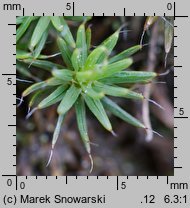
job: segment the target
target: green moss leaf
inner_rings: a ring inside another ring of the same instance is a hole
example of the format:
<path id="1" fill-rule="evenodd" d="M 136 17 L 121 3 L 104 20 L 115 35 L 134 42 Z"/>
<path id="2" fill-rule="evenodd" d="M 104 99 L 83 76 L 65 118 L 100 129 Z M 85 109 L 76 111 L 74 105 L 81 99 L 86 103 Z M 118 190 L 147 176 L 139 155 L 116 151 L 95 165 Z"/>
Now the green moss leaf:
<path id="1" fill-rule="evenodd" d="M 96 80 L 106 78 L 104 77 L 109 77 L 114 74 L 127 68 L 132 64 L 132 60 L 131 58 L 127 58 L 127 59 L 122 60 L 109 65 L 103 66 L 104 67 L 98 66 L 96 64 L 96 68 L 94 70 L 90 70 L 78 72 L 77 71 L 76 76 L 79 82 L 84 82 Z"/>
<path id="2" fill-rule="evenodd" d="M 91 52 L 86 61 L 84 68 L 84 70 L 90 70 L 94 69 L 95 65 L 97 64 L 99 59 L 101 58 L 99 57 L 105 56 L 102 54 L 108 55 L 108 52 L 106 48 L 104 47 L 106 46 L 102 46 L 98 47 Z"/>
<path id="3" fill-rule="evenodd" d="M 70 47 L 75 48 L 76 45 L 73 37 L 69 27 L 68 26 L 66 22 L 63 17 L 60 17 L 61 24 L 63 25 L 63 29 L 61 33 L 60 32 L 61 37 L 65 38 L 64 39 Z"/>
<path id="4" fill-rule="evenodd" d="M 145 97 L 141 94 L 122 87 L 116 86 L 107 85 L 100 82 L 95 82 L 94 85 L 94 89 L 100 92 L 103 91 L 105 94 L 118 97 L 124 97 L 130 99 L 143 100 L 144 98 Z"/>
<path id="5" fill-rule="evenodd" d="M 76 42 L 76 46 L 79 50 L 80 54 L 81 53 L 79 57 L 82 60 L 78 63 L 82 63 L 81 64 L 80 68 L 83 68 L 87 58 L 87 50 L 86 37 L 85 28 L 84 24 L 81 24 L 78 29 L 77 34 Z"/>
<path id="6" fill-rule="evenodd" d="M 90 172 L 92 171 L 93 167 L 93 161 L 91 155 L 90 140 L 88 135 L 87 126 L 86 117 L 86 113 L 85 104 L 83 98 L 80 96 L 77 100 L 76 104 L 75 102 L 75 107 L 77 122 L 78 128 L 83 142 L 86 150 L 88 153 L 91 160 L 91 167 Z"/>
<path id="7" fill-rule="evenodd" d="M 46 30 L 48 26 L 50 21 L 50 17 L 46 16 L 43 16 L 42 18 L 41 16 L 35 28 L 31 38 L 29 47 L 32 52 L 34 48 L 38 43 Z"/>
<path id="8" fill-rule="evenodd" d="M 55 69 L 52 71 L 52 75 L 56 78 L 60 79 L 64 81 L 71 81 L 73 78 L 73 72 L 71 70 L 65 69 Z"/>
<path id="9" fill-rule="evenodd" d="M 116 84 L 125 83 L 132 84 L 139 83 L 143 83 L 145 84 L 153 80 L 157 75 L 155 72 L 151 72 L 137 71 L 123 71 L 115 74 L 108 78 L 101 79 L 100 81 L 105 83 Z"/>
<path id="10" fill-rule="evenodd" d="M 88 107 L 99 121 L 104 127 L 106 129 L 111 132 L 112 132 L 112 127 L 108 117 L 107 116 L 107 115 L 101 102 L 99 99 L 94 99 L 87 95 L 84 95 L 84 98 L 86 103 Z"/>
<path id="11" fill-rule="evenodd" d="M 88 54 L 89 53 L 91 46 L 91 38 L 92 34 L 91 29 L 89 26 L 86 30 L 86 38 L 87 50 Z"/>
<path id="12" fill-rule="evenodd" d="M 105 96 L 102 100 L 103 104 L 107 110 L 108 110 L 116 116 L 125 121 L 129 123 L 134 126 L 142 128 L 145 128 L 144 124 L 143 124 L 138 120 L 125 111 L 115 103 L 113 101 L 106 97 Z"/>
<path id="13" fill-rule="evenodd" d="M 65 115 L 59 115 L 58 118 L 55 130 L 53 135 L 52 144 L 52 149 L 53 149 L 56 143 L 61 130 L 61 127 L 64 120 Z"/>
<path id="14" fill-rule="evenodd" d="M 59 105 L 57 110 L 58 114 L 65 114 L 73 105 L 76 101 L 81 91 L 81 89 L 74 86 L 74 85 L 70 85 L 72 86 L 66 91 L 66 93 L 61 102 Z"/>
<path id="15" fill-rule="evenodd" d="M 24 17 L 26 18 L 22 19 L 21 24 L 17 30 L 16 33 L 16 42 L 18 42 L 28 28 L 30 24 L 33 20 L 34 17 L 28 16 L 29 17 Z"/>
<path id="16" fill-rule="evenodd" d="M 51 17 L 51 21 L 53 25 L 56 29 L 57 30 L 60 32 L 62 31 L 64 27 L 61 20 L 62 17 L 56 16 L 51 16 L 50 19 Z"/>
<path id="17" fill-rule="evenodd" d="M 44 60 L 38 60 L 30 59 L 26 59 L 24 60 L 23 61 L 23 62 L 29 64 L 29 65 L 37 67 L 43 69 L 47 71 L 51 71 L 50 72 L 54 69 L 58 68 L 62 68 L 64 67 L 58 64 L 56 64 L 52 62 Z"/>
<path id="18" fill-rule="evenodd" d="M 44 81 L 40 82 L 34 84 L 29 87 L 22 93 L 22 97 L 24 97 L 32 93 L 33 92 L 34 92 L 47 86 L 46 82 Z"/>
<path id="19" fill-rule="evenodd" d="M 66 85 L 62 85 L 60 86 L 47 97 L 40 102 L 38 106 L 39 109 L 42 109 L 50 106 L 60 101 L 61 101 L 64 96 L 65 92 L 64 94 L 65 90 L 69 87 Z"/>
<path id="20" fill-rule="evenodd" d="M 62 38 L 58 38 L 57 41 L 58 46 L 61 53 L 63 59 L 65 63 L 69 69 L 73 69 L 72 63 L 71 61 L 71 57 L 72 53 L 70 49 L 66 43 Z"/>
<path id="21" fill-rule="evenodd" d="M 141 45 L 137 45 L 132 47 L 131 47 L 125 50 L 113 57 L 109 59 L 108 63 L 109 61 L 109 65 L 110 64 L 114 62 L 116 62 L 129 57 L 131 56 L 141 49 L 142 49 L 142 46 Z"/>

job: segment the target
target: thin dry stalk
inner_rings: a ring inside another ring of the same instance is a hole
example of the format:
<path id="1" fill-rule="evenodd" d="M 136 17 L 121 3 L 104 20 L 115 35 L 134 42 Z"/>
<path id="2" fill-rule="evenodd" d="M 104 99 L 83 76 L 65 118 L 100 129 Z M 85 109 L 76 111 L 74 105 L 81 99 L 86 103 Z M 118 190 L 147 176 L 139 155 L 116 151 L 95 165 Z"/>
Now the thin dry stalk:
<path id="1" fill-rule="evenodd" d="M 148 57 L 148 61 L 147 66 L 148 64 L 147 71 L 153 72 L 154 71 L 156 63 L 156 46 L 158 38 L 158 25 L 159 24 L 155 23 L 152 29 L 152 33 L 149 48 Z M 144 124 L 148 129 L 152 129 L 151 121 L 150 120 L 149 103 L 148 99 L 150 98 L 151 94 L 151 84 L 149 84 L 144 87 L 144 97 L 148 98 L 143 100 L 142 109 L 142 113 Z M 153 137 L 153 131 L 147 131 L 146 140 L 147 141 L 151 141 Z"/>

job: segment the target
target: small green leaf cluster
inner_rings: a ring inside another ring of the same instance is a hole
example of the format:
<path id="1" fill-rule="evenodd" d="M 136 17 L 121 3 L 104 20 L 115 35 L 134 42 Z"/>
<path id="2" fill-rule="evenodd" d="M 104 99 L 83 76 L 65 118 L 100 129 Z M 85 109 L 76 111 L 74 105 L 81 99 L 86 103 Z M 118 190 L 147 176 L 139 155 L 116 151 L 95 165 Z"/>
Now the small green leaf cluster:
<path id="1" fill-rule="evenodd" d="M 74 39 L 69 27 L 63 17 L 26 17 L 18 19 L 20 25 L 17 34 L 17 40 L 19 40 L 26 30 L 28 25 L 36 18 L 39 18 L 33 32 L 28 47 L 30 51 L 24 51 L 17 48 L 17 56 L 18 64 L 23 62 L 48 71 L 52 74 L 47 80 L 35 83 L 26 89 L 22 94 L 22 99 L 32 93 L 34 93 L 29 104 L 30 108 L 37 106 L 28 114 L 28 118 L 36 109 L 43 109 L 58 103 L 57 111 L 58 115 L 57 125 L 54 132 L 52 144 L 53 149 L 59 135 L 64 118 L 68 111 L 73 107 L 75 108 L 77 122 L 79 131 L 86 149 L 91 159 L 90 140 L 88 134 L 86 116 L 86 106 L 90 110 L 105 129 L 114 134 L 111 123 L 107 115 L 106 111 L 110 111 L 114 115 L 136 127 L 142 128 L 146 128 L 143 123 L 128 113 L 113 101 L 109 97 L 121 97 L 136 100 L 143 100 L 144 96 L 141 94 L 121 86 L 120 84 L 133 84 L 140 83 L 144 84 L 148 83 L 158 75 L 154 72 L 136 71 L 127 70 L 133 63 L 131 56 L 143 47 L 140 45 L 136 45 L 123 51 L 115 56 L 110 56 L 118 41 L 121 27 L 99 45 L 95 49 L 91 50 L 91 31 L 90 27 L 86 27 L 84 22 L 77 29 L 76 39 Z M 58 30 L 57 44 L 64 62 L 65 66 L 61 65 L 45 60 L 48 56 L 40 54 L 47 39 L 48 34 L 47 29 L 50 22 Z"/>

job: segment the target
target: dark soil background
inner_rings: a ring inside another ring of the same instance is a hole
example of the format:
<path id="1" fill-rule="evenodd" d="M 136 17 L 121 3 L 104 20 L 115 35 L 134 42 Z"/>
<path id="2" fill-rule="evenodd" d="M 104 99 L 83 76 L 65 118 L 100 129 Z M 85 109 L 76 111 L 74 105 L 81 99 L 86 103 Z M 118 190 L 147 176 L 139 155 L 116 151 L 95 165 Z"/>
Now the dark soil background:
<path id="1" fill-rule="evenodd" d="M 46 167 L 51 147 L 51 141 L 57 118 L 56 109 L 57 106 L 50 107 L 41 111 L 37 111 L 29 120 L 25 119 L 27 112 L 29 97 L 25 99 L 23 104 L 17 110 L 17 175 L 97 175 L 103 175 L 107 176 L 118 175 L 142 176 L 147 175 L 173 175 L 173 168 L 174 164 L 173 157 L 173 95 L 173 74 L 172 70 L 168 75 L 156 79 L 153 83 L 149 84 L 152 92 L 150 97 L 163 106 L 166 110 L 162 110 L 150 103 L 150 119 L 152 124 L 152 128 L 164 136 L 163 139 L 155 135 L 151 142 L 145 142 L 146 133 L 144 130 L 138 129 L 109 114 L 114 130 L 118 136 L 114 137 L 102 127 L 91 113 L 87 110 L 87 117 L 89 133 L 91 140 L 92 155 L 94 162 L 94 167 L 93 172 L 89 174 L 90 162 L 87 154 L 82 144 L 78 130 L 74 110 L 70 110 L 65 119 L 60 136 L 55 148 L 53 157 L 49 167 Z M 86 24 L 91 24 L 92 34 L 92 47 L 96 47 L 101 42 L 123 24 L 127 22 L 126 27 L 122 30 L 119 41 L 113 52 L 115 54 L 131 46 L 139 44 L 145 20 L 145 17 L 94 17 Z M 143 42 L 148 44 L 139 52 L 133 56 L 135 62 L 130 69 L 137 70 L 148 70 L 150 62 L 150 52 L 151 48 L 150 44 L 151 40 L 155 42 L 154 54 L 157 60 L 153 62 L 155 72 L 162 73 L 173 68 L 173 50 L 169 53 L 167 61 L 167 69 L 164 68 L 164 60 L 165 56 L 164 47 L 164 21 L 160 18 L 150 29 L 145 35 Z M 112 98 L 122 107 L 142 121 L 142 103 L 125 99 Z M 56 50 L 55 42 L 51 33 L 48 39 L 48 44 L 42 53 L 53 54 Z M 48 77 L 47 73 L 31 66 L 30 70 L 41 79 Z M 17 95 L 20 96 L 23 90 L 30 85 L 18 82 L 17 85 Z M 69 22 L 74 35 L 75 34 L 79 23 Z M 133 87 L 142 93 L 144 89 L 143 85 L 137 85 Z M 61 63 L 60 56 L 49 60 L 59 63 Z M 158 34 L 153 38 L 153 30 Z M 20 73 L 18 77 L 24 78 Z M 165 82 L 165 84 L 159 83 L 160 81 Z"/>

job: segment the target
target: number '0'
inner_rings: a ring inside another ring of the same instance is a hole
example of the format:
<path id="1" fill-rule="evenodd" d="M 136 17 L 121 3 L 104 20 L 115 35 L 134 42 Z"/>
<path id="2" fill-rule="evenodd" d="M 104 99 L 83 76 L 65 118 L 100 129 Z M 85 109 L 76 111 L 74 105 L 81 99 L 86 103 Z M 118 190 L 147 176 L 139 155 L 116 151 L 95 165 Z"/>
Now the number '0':
<path id="1" fill-rule="evenodd" d="M 172 10 L 173 5 L 171 4 L 173 3 L 168 3 L 167 5 L 167 9 L 170 10 Z"/>
<path id="2" fill-rule="evenodd" d="M 10 179 L 7 180 L 7 185 L 10 186 L 12 186 L 12 180 Z"/>

